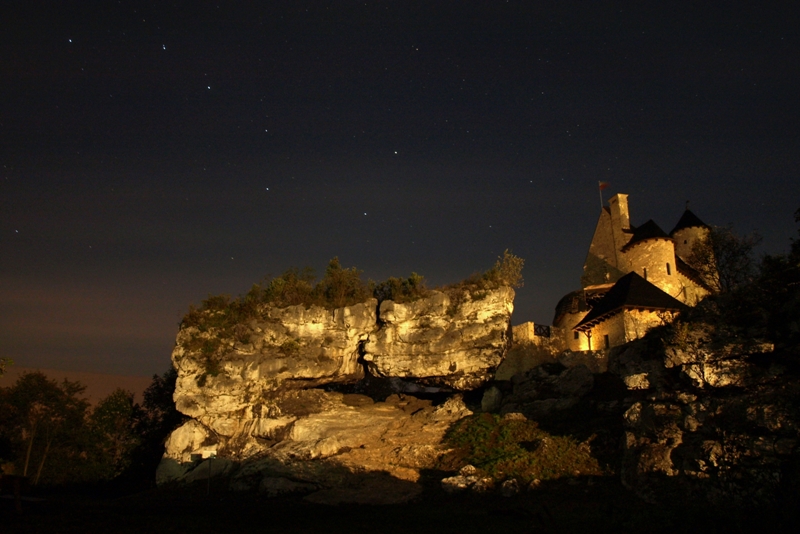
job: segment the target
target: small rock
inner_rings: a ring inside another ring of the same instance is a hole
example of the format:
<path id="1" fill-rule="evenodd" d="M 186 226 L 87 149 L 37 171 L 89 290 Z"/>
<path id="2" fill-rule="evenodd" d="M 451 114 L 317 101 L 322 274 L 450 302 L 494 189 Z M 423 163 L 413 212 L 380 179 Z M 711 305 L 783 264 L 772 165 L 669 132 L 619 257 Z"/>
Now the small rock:
<path id="1" fill-rule="evenodd" d="M 477 469 L 475 466 L 467 464 L 459 470 L 459 475 L 465 476 L 469 476 L 476 475 L 477 473 Z"/>
<path id="2" fill-rule="evenodd" d="M 650 384 L 647 373 L 638 373 L 622 377 L 626 387 L 630 390 L 644 390 L 650 388 Z"/>
<path id="3" fill-rule="evenodd" d="M 485 391 L 481 403 L 481 410 L 484 412 L 495 412 L 500 408 L 502 399 L 502 392 L 496 386 L 492 386 Z"/>
<path id="4" fill-rule="evenodd" d="M 503 482 L 501 486 L 501 494 L 506 497 L 510 497 L 515 495 L 519 493 L 520 489 L 519 483 L 516 479 L 512 478 Z"/>
<path id="5" fill-rule="evenodd" d="M 494 485 L 494 480 L 489 477 L 485 477 L 479 479 L 476 483 L 471 486 L 471 490 L 477 493 L 485 493 L 493 489 Z"/>
<path id="6" fill-rule="evenodd" d="M 446 478 L 441 481 L 442 487 L 446 493 L 456 493 L 464 491 L 474 484 L 478 481 L 478 477 L 474 476 L 463 476 L 460 475 Z"/>

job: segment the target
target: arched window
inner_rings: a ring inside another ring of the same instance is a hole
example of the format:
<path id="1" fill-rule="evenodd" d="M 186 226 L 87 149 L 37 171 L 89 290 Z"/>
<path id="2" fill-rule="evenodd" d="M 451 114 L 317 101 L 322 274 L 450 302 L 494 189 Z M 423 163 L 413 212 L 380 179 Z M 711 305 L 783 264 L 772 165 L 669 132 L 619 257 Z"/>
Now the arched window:
<path id="1" fill-rule="evenodd" d="M 667 275 L 671 275 L 671 268 L 670 263 L 666 263 L 666 269 Z"/>

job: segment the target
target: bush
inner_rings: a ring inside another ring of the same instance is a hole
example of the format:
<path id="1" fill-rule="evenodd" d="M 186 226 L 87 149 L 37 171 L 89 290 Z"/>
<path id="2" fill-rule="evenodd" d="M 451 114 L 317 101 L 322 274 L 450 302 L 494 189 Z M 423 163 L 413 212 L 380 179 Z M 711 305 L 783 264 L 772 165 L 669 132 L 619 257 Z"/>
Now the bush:
<path id="1" fill-rule="evenodd" d="M 518 288 L 523 286 L 522 269 L 525 261 L 506 249 L 503 256 L 499 257 L 494 266 L 483 273 L 477 273 L 460 282 L 444 286 L 439 289 L 449 294 L 451 305 L 447 312 L 452 315 L 466 298 L 466 294 L 470 295 L 473 300 L 478 300 L 485 297 L 487 292 L 504 286 Z"/>
<path id="2" fill-rule="evenodd" d="M 496 287 L 503 286 L 508 286 L 514 288 L 522 288 L 524 281 L 522 275 L 522 271 L 524 263 L 523 259 L 515 255 L 506 249 L 501 257 L 499 257 L 493 268 L 484 273 L 484 278 L 495 284 Z"/>
<path id="3" fill-rule="evenodd" d="M 465 418 L 455 423 L 445 436 L 445 441 L 453 450 L 445 461 L 452 468 L 458 468 L 469 463 L 497 481 L 513 477 L 526 484 L 536 479 L 543 480 L 582 475 L 602 475 L 599 463 L 591 454 L 587 444 L 581 444 L 568 437 L 551 435 L 539 428 L 536 422 L 520 419 L 505 419 L 497 415 L 485 413 Z"/>
<path id="4" fill-rule="evenodd" d="M 411 302 L 428 296 L 430 292 L 425 285 L 424 277 L 414 272 L 407 279 L 391 277 L 385 281 L 373 286 L 372 295 L 380 302 L 387 300 L 391 300 L 395 302 L 402 303 Z"/>

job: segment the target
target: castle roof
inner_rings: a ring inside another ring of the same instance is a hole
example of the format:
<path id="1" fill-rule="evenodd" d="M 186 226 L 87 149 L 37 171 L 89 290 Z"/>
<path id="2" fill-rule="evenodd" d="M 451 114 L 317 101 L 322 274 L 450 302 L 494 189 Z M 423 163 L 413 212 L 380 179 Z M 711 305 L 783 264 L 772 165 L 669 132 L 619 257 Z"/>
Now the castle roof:
<path id="1" fill-rule="evenodd" d="M 557 304 L 553 324 L 558 324 L 563 316 L 567 314 L 585 312 L 591 309 L 594 304 L 614 285 L 612 284 L 602 284 L 604 285 L 592 286 L 573 291 L 564 296 Z"/>
<path id="2" fill-rule="evenodd" d="M 632 237 L 622 249 L 624 251 L 630 248 L 640 242 L 651 239 L 672 239 L 651 219 L 640 226 L 632 229 Z"/>
<path id="3" fill-rule="evenodd" d="M 618 280 L 614 285 L 579 323 L 575 326 L 575 330 L 584 331 L 588 330 L 626 309 L 638 309 L 658 311 L 678 311 L 684 309 L 685 305 L 646 280 L 633 271 Z"/>
<path id="4" fill-rule="evenodd" d="M 672 236 L 678 231 L 685 228 L 699 227 L 704 228 L 710 228 L 692 212 L 687 208 L 676 225 L 671 231 L 670 234 Z"/>
<path id="5" fill-rule="evenodd" d="M 567 294 L 560 300 L 556 306 L 555 316 L 553 322 L 554 325 L 559 323 L 561 317 L 569 313 L 573 313 L 585 311 L 589 309 L 585 299 L 583 290 L 577 290 Z"/>

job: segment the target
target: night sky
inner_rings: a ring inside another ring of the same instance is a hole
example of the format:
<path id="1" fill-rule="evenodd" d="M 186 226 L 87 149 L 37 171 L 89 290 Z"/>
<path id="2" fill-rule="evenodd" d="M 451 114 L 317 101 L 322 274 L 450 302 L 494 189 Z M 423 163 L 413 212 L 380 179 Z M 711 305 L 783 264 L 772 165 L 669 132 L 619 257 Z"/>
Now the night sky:
<path id="1" fill-rule="evenodd" d="M 793 214 L 800 205 L 800 46 L 798 16 L 778 3 L 723 3 L 724 9 L 664 2 L 336 2 L 3 2 L 0 13 L 0 353 L 22 366 L 126 374 L 165 372 L 181 315 L 211 293 L 241 294 L 267 275 L 278 275 L 290 266 L 312 266 L 319 275 L 334 255 L 375 281 L 418 272 L 434 287 L 489 268 L 506 248 L 525 259 L 525 286 L 518 291 L 513 322 L 551 322 L 557 299 L 577 287 L 600 207 L 598 180 L 612 184 L 603 194 L 628 193 L 633 225 L 652 218 L 668 233 L 687 203 L 703 221 L 764 235 L 760 253 L 783 252 L 796 232 Z"/>

